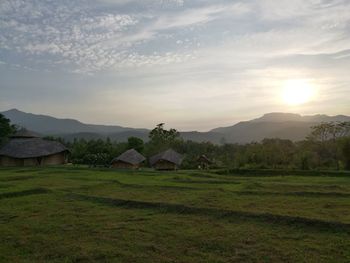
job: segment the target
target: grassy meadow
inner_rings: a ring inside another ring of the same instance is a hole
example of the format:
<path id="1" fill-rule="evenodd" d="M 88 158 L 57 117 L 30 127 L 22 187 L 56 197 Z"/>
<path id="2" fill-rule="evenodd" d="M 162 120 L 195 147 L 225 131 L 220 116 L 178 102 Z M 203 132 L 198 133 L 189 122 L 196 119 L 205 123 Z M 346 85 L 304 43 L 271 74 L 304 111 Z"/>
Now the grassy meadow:
<path id="1" fill-rule="evenodd" d="M 292 174 L 286 176 L 277 174 L 261 176 L 232 174 L 217 174 L 213 172 L 189 171 L 168 172 L 142 171 L 122 171 L 68 167 L 52 167 L 48 168 L 16 168 L 0 169 L 0 262 L 7 262 L 279 262 L 350 262 L 350 174 L 313 176 Z"/>

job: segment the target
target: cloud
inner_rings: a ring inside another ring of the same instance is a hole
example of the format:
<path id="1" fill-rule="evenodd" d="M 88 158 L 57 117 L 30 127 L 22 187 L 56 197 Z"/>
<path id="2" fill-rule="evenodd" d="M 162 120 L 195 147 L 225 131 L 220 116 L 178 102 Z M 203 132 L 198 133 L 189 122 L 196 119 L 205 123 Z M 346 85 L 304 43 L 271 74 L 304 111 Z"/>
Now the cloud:
<path id="1" fill-rule="evenodd" d="M 34 0 L 1 0 L 0 5 L 0 52 L 1 62 L 0 75 L 4 77 L 13 69 L 13 75 L 3 86 L 9 91 L 5 94 L 9 101 L 11 96 L 18 100 L 14 93 L 30 95 L 41 75 L 50 75 L 52 79 L 43 80 L 37 94 L 46 93 L 48 106 L 60 97 L 71 93 L 77 102 L 63 110 L 61 106 L 56 106 L 56 112 L 80 107 L 87 111 L 95 101 L 99 104 L 98 111 L 110 117 L 103 122 L 110 122 L 114 120 L 111 112 L 118 112 L 118 120 L 126 122 L 132 119 L 145 125 L 157 118 L 187 125 L 198 120 L 210 126 L 229 124 L 237 113 L 247 119 L 256 116 L 262 111 L 283 111 L 284 106 L 276 98 L 281 84 L 285 79 L 296 78 L 314 79 L 320 90 L 320 105 L 310 104 L 300 110 L 308 113 L 325 108 L 331 113 L 339 109 L 346 109 L 349 78 L 347 72 L 350 65 L 350 16 L 350 2 L 343 0 L 300 0 L 292 1 L 256 0 L 242 1 L 220 0 L 216 1 L 204 0 L 179 1 L 173 0 L 98 0 L 56 1 Z M 117 110 L 129 106 L 134 109 L 126 115 Z M 147 112 L 147 118 L 140 120 L 139 112 Z M 31 73 L 32 81 L 22 76 Z M 50 98 L 53 89 L 57 92 L 55 98 Z M 15 86 L 22 87 L 21 92 L 15 90 Z M 17 82 L 18 74 L 24 82 Z M 28 73 L 31 68 L 37 71 Z M 78 93 L 85 94 L 83 99 Z M 34 101 L 40 98 L 30 97 Z"/>
<path id="2" fill-rule="evenodd" d="M 188 51 L 170 49 L 162 51 L 152 50 L 158 55 L 149 54 L 141 49 L 149 49 L 148 42 L 156 40 L 159 42 L 165 39 L 166 32 L 171 35 L 182 28 L 202 26 L 214 20 L 219 19 L 221 15 L 230 11 L 232 15 L 246 11 L 243 4 L 217 5 L 209 5 L 202 7 L 196 7 L 179 10 L 173 10 L 158 14 L 151 11 L 144 13 L 125 12 L 121 13 L 117 10 L 111 11 L 99 8 L 93 5 L 88 5 L 86 0 L 73 3 L 68 1 L 48 2 L 41 0 L 26 1 L 16 0 L 1 1 L 0 8 L 1 21 L 0 26 L 0 50 L 6 50 L 10 53 L 37 56 L 28 63 L 38 62 L 39 66 L 50 66 L 62 64 L 62 68 L 69 69 L 76 72 L 92 72 L 110 68 L 119 68 L 124 65 L 133 65 L 138 66 L 151 64 L 153 60 L 155 66 L 168 61 L 168 63 L 183 61 L 180 57 L 189 57 Z M 147 1 L 162 6 L 176 3 L 177 6 L 183 6 L 185 1 L 169 1 Z M 117 1 L 118 5 L 124 5 L 133 1 Z M 41 65 L 41 61 L 46 61 L 48 65 Z M 169 53 L 174 54 L 171 59 Z"/>

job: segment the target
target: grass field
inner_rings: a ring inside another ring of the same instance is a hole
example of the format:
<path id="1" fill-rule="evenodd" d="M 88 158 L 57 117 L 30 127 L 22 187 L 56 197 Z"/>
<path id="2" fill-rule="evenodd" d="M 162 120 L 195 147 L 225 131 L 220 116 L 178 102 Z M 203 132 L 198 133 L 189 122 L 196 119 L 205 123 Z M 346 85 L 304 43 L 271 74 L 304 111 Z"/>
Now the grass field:
<path id="1" fill-rule="evenodd" d="M 301 176 L 295 175 L 253 176 L 223 175 L 194 171 L 165 172 L 141 171 L 134 172 L 65 167 L 42 168 L 0 169 L 0 262 L 318 262 L 350 262 L 350 176 Z"/>

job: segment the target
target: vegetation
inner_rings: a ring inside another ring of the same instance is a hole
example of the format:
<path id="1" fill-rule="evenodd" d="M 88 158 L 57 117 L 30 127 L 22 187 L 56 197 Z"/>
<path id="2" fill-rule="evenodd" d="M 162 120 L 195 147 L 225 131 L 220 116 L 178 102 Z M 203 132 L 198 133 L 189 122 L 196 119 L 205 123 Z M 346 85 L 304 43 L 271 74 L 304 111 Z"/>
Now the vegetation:
<path id="1" fill-rule="evenodd" d="M 149 157 L 168 148 L 172 148 L 185 156 L 182 168 L 187 169 L 195 169 L 198 165 L 197 161 L 198 156 L 204 154 L 210 158 L 214 163 L 213 168 L 225 167 L 230 169 L 234 168 L 247 169 L 299 169 L 297 170 L 322 169 L 350 169 L 350 123 L 323 123 L 312 128 L 310 135 L 306 140 L 298 142 L 282 139 L 265 139 L 261 142 L 253 142 L 245 145 L 233 144 L 229 144 L 215 145 L 209 142 L 198 143 L 191 141 L 185 141 L 181 139 L 178 132 L 174 129 L 166 130 L 163 123 L 158 125 L 150 133 L 150 142 L 144 143 L 141 139 L 134 137 L 130 137 L 127 143 L 123 143 L 113 142 L 109 140 L 76 140 L 72 143 L 64 142 L 71 150 L 71 162 L 78 164 L 83 164 L 108 166 L 111 160 L 126 150 L 132 148 Z"/>
<path id="2" fill-rule="evenodd" d="M 144 143 L 142 139 L 135 137 L 129 137 L 128 140 L 128 149 L 134 149 L 140 153 L 142 153 L 144 150 Z"/>
<path id="3" fill-rule="evenodd" d="M 72 167 L 16 168 L 0 169 L 0 262 L 199 262 L 333 262 L 340 263 L 350 262 L 350 176 L 317 176 L 319 172 L 313 171 L 314 176 L 301 176 L 296 173 L 281 177 L 277 172 L 268 176 L 242 176 L 238 174 L 224 175 L 194 171 L 170 172 L 139 171 L 135 172 L 117 171 L 106 169 L 91 169 Z"/>
<path id="4" fill-rule="evenodd" d="M 162 151 L 164 151 L 178 143 L 183 142 L 181 141 L 179 132 L 175 129 L 172 129 L 168 130 L 164 129 L 164 123 L 160 123 L 162 124 L 158 124 L 149 134 L 149 138 L 150 140 L 147 146 L 147 151 L 146 151 L 148 155 L 153 155 Z"/>
<path id="5" fill-rule="evenodd" d="M 309 170 L 315 169 L 322 170 L 327 169 L 346 170 L 350 170 L 350 122 L 340 122 L 338 123 L 325 123 L 312 127 L 312 131 L 306 140 L 298 142 L 293 142 L 289 140 L 274 138 L 242 145 L 225 143 L 221 145 L 216 145 L 209 142 L 205 142 L 199 143 L 191 141 L 185 141 L 180 137 L 179 132 L 174 129 L 165 130 L 164 123 L 159 124 L 150 132 L 149 136 L 150 140 L 145 143 L 142 139 L 135 137 L 130 137 L 127 142 L 119 142 L 108 140 L 88 140 L 82 139 L 71 142 L 66 142 L 60 138 L 46 137 L 46 139 L 57 140 L 63 143 L 71 150 L 70 161 L 75 164 L 86 164 L 92 166 L 109 166 L 112 159 L 129 149 L 133 148 L 148 157 L 166 149 L 172 148 L 180 153 L 184 154 L 184 161 L 182 165 L 182 169 L 194 169 L 198 167 L 197 158 L 204 153 L 214 163 L 211 168 L 225 168 L 232 169 L 236 168 L 245 169 L 286 169 Z M 6 128 L 3 132 L 2 139 L 13 132 L 15 127 L 9 125 L 8 120 L 3 118 L 2 121 Z"/>
<path id="6" fill-rule="evenodd" d="M 16 128 L 15 126 L 10 124 L 10 120 L 6 118 L 1 114 L 0 115 L 0 146 L 7 140 L 8 136 L 12 135 L 16 130 Z"/>

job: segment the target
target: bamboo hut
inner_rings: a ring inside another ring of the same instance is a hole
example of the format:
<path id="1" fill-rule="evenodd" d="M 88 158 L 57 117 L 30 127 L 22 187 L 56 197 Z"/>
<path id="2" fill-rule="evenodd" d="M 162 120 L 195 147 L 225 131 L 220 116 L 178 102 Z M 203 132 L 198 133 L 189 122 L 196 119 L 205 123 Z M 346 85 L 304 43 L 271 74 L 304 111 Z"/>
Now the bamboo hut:
<path id="1" fill-rule="evenodd" d="M 123 153 L 119 156 L 112 160 L 111 164 L 113 168 L 126 169 L 137 169 L 140 167 L 141 163 L 145 161 L 146 159 L 145 157 L 135 150 L 134 149 L 130 149 Z"/>
<path id="2" fill-rule="evenodd" d="M 199 169 L 209 169 L 211 164 L 212 164 L 212 162 L 207 156 L 203 154 L 204 155 L 199 156 L 197 160 Z"/>
<path id="3" fill-rule="evenodd" d="M 151 166 L 157 170 L 176 170 L 180 167 L 183 158 L 181 154 L 178 153 L 171 149 L 169 149 L 165 151 L 154 156 L 150 158 L 150 162 Z"/>
<path id="4" fill-rule="evenodd" d="M 9 142 L 3 146 L 0 150 L 0 166 L 37 166 L 54 165 L 58 165 L 66 163 L 68 153 L 69 153 L 68 149 L 65 146 L 58 142 L 45 140 L 39 137 L 39 135 L 24 129 L 22 129 L 10 138 Z"/>

